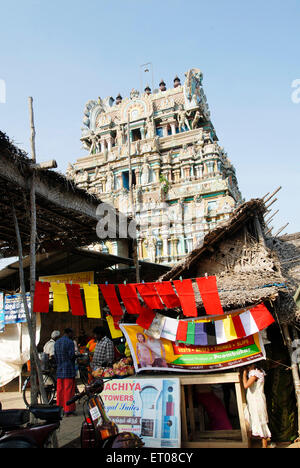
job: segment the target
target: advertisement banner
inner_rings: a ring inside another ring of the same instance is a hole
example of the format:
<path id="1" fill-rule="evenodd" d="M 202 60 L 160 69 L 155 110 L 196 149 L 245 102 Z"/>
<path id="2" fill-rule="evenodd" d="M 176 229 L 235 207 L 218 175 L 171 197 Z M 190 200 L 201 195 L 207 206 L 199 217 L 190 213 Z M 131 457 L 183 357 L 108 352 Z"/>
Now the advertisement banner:
<path id="1" fill-rule="evenodd" d="M 105 382 L 104 389 L 101 394 L 108 417 L 118 425 L 120 431 L 127 431 L 132 432 L 142 437 L 145 447 L 176 448 L 180 448 L 181 433 L 180 432 L 181 423 L 180 418 L 180 383 L 178 378 L 145 378 L 141 377 L 137 379 L 115 379 Z"/>
<path id="2" fill-rule="evenodd" d="M 45 276 L 41 276 L 39 277 L 39 281 L 49 282 L 70 283 L 79 284 L 82 288 L 84 284 L 94 283 L 94 273 L 93 271 L 89 271 L 87 272 L 81 272 L 66 274 L 57 275 Z"/>
<path id="3" fill-rule="evenodd" d="M 120 324 L 120 327 L 124 334 L 128 343 L 134 363 L 135 369 L 137 373 L 142 371 L 151 369 L 156 370 L 186 372 L 204 372 L 228 369 L 252 363 L 266 358 L 263 344 L 258 333 L 244 338 L 235 340 L 218 345 L 210 346 L 187 345 L 183 343 L 171 341 L 164 338 L 156 339 L 146 335 L 143 328 L 134 324 Z"/>
<path id="4" fill-rule="evenodd" d="M 26 322 L 26 318 L 24 306 L 22 296 L 21 294 L 17 294 L 13 295 L 5 295 L 4 314 L 4 318 L 5 324 L 10 324 Z M 31 310 L 31 300 L 30 293 L 26 293 L 26 297 L 29 310 Z"/>

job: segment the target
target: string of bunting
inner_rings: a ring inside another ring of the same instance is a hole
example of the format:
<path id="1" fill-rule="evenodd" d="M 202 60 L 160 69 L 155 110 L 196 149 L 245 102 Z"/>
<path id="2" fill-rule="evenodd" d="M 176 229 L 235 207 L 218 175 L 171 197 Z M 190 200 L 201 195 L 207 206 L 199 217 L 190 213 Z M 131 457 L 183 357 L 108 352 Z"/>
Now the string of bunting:
<path id="1" fill-rule="evenodd" d="M 89 318 L 101 318 L 102 314 L 100 306 L 100 291 L 111 313 L 106 317 L 112 334 L 116 336 L 122 333 L 118 325 L 124 313 L 118 297 L 116 287 L 127 313 L 137 316 L 136 323 L 145 329 L 150 334 L 157 338 L 166 338 L 172 341 L 178 341 L 188 344 L 202 346 L 220 344 L 251 335 L 269 326 L 274 320 L 267 308 L 262 304 L 239 313 L 225 315 L 221 304 L 215 276 L 206 276 L 202 278 L 197 278 L 194 284 L 198 287 L 207 316 L 214 316 L 214 319 L 205 318 L 201 320 L 198 317 L 194 287 L 191 279 L 169 281 L 134 284 L 120 284 L 116 286 L 112 284 L 83 284 L 83 295 L 79 284 L 68 284 L 56 282 L 36 282 L 33 306 L 33 312 L 40 313 L 48 313 L 50 303 L 49 298 L 50 290 L 53 294 L 53 312 L 67 312 L 71 310 L 72 314 L 78 316 L 85 315 Z M 159 312 L 172 308 L 180 308 L 186 319 L 174 319 L 164 316 Z M 140 303 L 140 296 L 144 303 Z"/>

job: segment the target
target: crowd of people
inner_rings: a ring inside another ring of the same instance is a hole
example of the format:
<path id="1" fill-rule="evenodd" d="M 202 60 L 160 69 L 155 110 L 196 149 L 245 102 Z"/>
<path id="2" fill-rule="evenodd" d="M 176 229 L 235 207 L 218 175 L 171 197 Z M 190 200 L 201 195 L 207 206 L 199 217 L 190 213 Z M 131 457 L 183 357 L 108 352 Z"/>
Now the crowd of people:
<path id="1" fill-rule="evenodd" d="M 75 403 L 67 406 L 67 402 L 75 395 L 77 370 L 76 365 L 76 359 L 80 352 L 85 352 L 89 353 L 90 359 L 90 370 L 92 371 L 100 367 L 111 366 L 114 362 L 116 350 L 113 341 L 107 335 L 104 327 L 98 326 L 93 331 L 94 336 L 90 339 L 80 336 L 77 343 L 74 338 L 74 331 L 70 328 L 66 328 L 62 336 L 58 330 L 53 331 L 49 340 L 44 346 L 43 353 L 49 356 L 50 361 L 55 364 L 57 384 L 57 405 L 62 407 L 66 416 L 68 416 L 76 414 L 76 408 Z"/>

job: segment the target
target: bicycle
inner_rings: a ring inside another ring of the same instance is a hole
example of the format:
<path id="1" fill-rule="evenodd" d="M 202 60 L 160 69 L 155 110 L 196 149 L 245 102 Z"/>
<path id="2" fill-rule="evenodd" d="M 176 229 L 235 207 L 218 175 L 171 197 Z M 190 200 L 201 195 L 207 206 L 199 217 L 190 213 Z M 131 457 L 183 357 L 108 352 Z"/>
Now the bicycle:
<path id="1" fill-rule="evenodd" d="M 43 375 L 43 382 L 47 398 L 47 405 L 54 405 L 56 401 L 57 382 L 56 377 L 56 367 L 53 362 L 49 361 L 48 360 L 48 364 L 44 366 Z M 88 371 L 89 357 L 88 353 L 83 353 L 76 356 L 76 359 L 81 383 L 84 385 L 88 385 Z M 28 409 L 31 405 L 31 378 L 29 375 L 25 380 L 23 384 L 22 390 L 23 398 L 25 404 Z M 37 396 L 37 404 L 41 404 L 43 403 L 41 396 L 40 391 L 38 389 Z M 80 393 L 76 384 L 76 394 Z"/>

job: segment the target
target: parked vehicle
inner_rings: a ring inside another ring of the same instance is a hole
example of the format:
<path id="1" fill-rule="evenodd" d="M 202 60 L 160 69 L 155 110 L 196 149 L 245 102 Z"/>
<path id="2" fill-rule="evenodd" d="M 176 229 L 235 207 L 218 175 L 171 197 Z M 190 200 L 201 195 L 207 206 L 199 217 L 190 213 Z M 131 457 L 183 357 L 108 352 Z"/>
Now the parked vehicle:
<path id="1" fill-rule="evenodd" d="M 56 376 L 56 366 L 50 361 L 44 359 L 42 362 L 43 382 L 47 398 L 48 405 L 55 404 L 56 398 L 57 383 Z M 77 354 L 76 359 L 81 383 L 84 385 L 88 383 L 88 366 L 89 360 L 88 353 Z M 22 387 L 23 399 L 26 406 L 28 409 L 30 407 L 31 393 L 31 386 L 30 375 L 25 380 Z M 38 390 L 37 399 L 38 403 L 42 403 L 41 393 Z M 77 387 L 76 388 L 76 393 L 80 393 Z"/>
<path id="2" fill-rule="evenodd" d="M 68 401 L 67 404 L 71 404 L 85 397 L 84 406 L 84 421 L 81 430 L 81 448 L 103 448 L 107 449 L 122 448 L 141 448 L 145 445 L 140 438 L 136 434 L 129 432 L 119 432 L 117 425 L 113 421 L 109 419 L 106 413 L 104 404 L 100 394 L 103 390 L 104 386 L 103 380 L 99 378 L 94 380 L 91 384 L 85 386 L 85 390 Z"/>
<path id="3" fill-rule="evenodd" d="M 57 443 L 56 432 L 60 425 L 60 421 L 63 415 L 62 408 L 57 406 L 43 405 L 32 406 L 28 409 L 9 409 L 0 411 L 0 448 L 57 448 Z M 30 423 L 30 412 L 37 419 L 43 421 L 35 424 Z"/>

